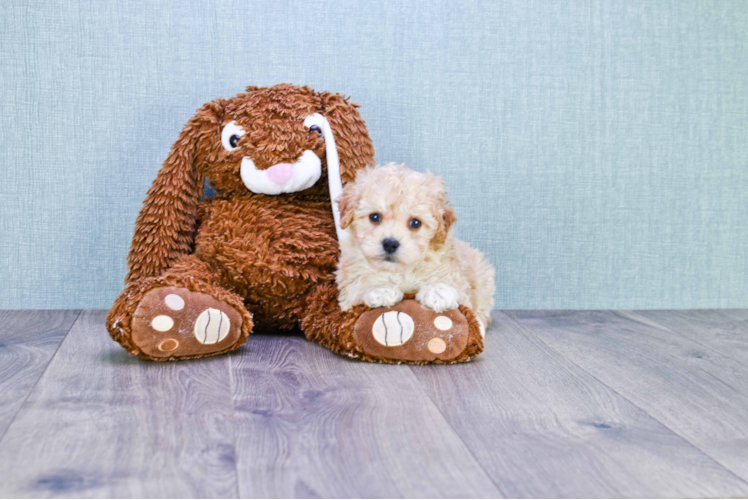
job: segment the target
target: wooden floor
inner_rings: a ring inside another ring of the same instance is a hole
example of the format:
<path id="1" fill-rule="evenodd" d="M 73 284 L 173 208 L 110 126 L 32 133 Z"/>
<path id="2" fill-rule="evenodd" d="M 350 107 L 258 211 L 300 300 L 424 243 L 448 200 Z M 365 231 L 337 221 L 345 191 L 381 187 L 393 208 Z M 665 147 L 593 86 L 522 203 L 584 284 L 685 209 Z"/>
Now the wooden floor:
<path id="1" fill-rule="evenodd" d="M 0 497 L 689 497 L 748 497 L 748 310 L 715 311 L 496 311 L 484 354 L 473 363 L 451 366 L 391 366 L 350 361 L 295 335 L 255 335 L 236 353 L 203 360 L 173 363 L 145 362 L 131 357 L 108 337 L 102 311 L 0 311 Z"/>

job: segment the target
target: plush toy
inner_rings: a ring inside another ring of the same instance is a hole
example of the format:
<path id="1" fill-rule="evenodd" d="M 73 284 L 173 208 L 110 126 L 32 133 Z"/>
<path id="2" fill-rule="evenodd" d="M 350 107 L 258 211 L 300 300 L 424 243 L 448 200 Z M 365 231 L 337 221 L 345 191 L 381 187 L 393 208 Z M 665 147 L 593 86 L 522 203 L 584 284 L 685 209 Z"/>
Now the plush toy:
<path id="1" fill-rule="evenodd" d="M 183 129 L 147 195 L 136 224 L 130 253 L 126 286 L 106 318 L 110 335 L 133 355 L 152 360 L 172 360 L 203 357 L 232 351 L 242 345 L 253 330 L 284 330 L 300 328 L 308 338 L 340 354 L 370 361 L 422 363 L 449 363 L 467 361 L 483 350 L 479 324 L 472 312 L 466 307 L 437 314 L 409 298 L 392 307 L 372 309 L 362 305 L 343 312 L 340 308 L 334 274 L 339 253 L 338 239 L 345 238 L 335 200 L 344 184 L 353 180 L 356 172 L 373 163 L 374 149 L 356 105 L 339 95 L 285 84 L 264 88 L 252 87 L 230 99 L 217 99 L 201 107 Z M 215 196 L 202 196 L 206 178 Z M 445 341 L 428 343 L 437 336 Z"/>

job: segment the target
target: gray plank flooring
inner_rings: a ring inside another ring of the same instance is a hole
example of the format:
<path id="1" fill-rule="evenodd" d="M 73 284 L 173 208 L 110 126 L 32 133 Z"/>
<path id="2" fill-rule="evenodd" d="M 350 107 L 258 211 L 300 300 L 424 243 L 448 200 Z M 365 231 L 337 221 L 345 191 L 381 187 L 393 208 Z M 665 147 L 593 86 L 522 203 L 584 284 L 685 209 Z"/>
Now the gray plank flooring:
<path id="1" fill-rule="evenodd" d="M 487 339 L 490 355 L 464 367 L 413 367 L 414 371 L 440 409 L 508 497 L 678 497 L 687 496 L 710 497 L 748 491 L 748 485 L 665 426 L 548 346 L 533 333 L 502 313 L 494 313 L 492 333 Z"/>
<path id="2" fill-rule="evenodd" d="M 647 319 L 638 320 L 635 315 L 606 311 L 535 312 L 516 311 L 509 314 L 529 328 L 549 345 L 596 378 L 623 396 L 744 480 L 748 479 L 748 366 Z"/>
<path id="3" fill-rule="evenodd" d="M 731 357 L 739 361 L 748 362 L 748 317 L 743 310 L 726 310 L 722 311 L 708 310 L 676 310 L 672 311 L 641 311 L 625 312 L 625 314 L 646 318 L 677 333 L 717 351 L 726 356 Z"/>
<path id="4" fill-rule="evenodd" d="M 5 433 L 8 427 L 42 374 L 78 315 L 80 311 L 38 311 L 0 311 L 0 440 Z"/>
<path id="5" fill-rule="evenodd" d="M 253 335 L 246 347 L 228 356 L 178 363 L 151 363 L 132 358 L 107 337 L 102 311 L 0 311 L 0 497 L 747 497 L 748 487 L 748 311 L 495 311 L 485 353 L 473 363 L 453 366 L 393 366 L 349 361 L 294 335 Z"/>
<path id="6" fill-rule="evenodd" d="M 227 356 L 182 363 L 162 363 L 144 362 L 130 356 L 109 339 L 103 324 L 105 312 L 84 312 L 66 337 L 54 358 L 0 443 L 0 493 L 10 497 L 235 497 L 237 489 L 234 458 L 234 440 Z"/>
<path id="7" fill-rule="evenodd" d="M 425 393 L 408 367 L 362 363 L 340 357 L 300 337 L 256 336 L 249 346 L 251 353 L 232 356 L 240 495 L 248 497 L 498 497 L 502 495 Z"/>

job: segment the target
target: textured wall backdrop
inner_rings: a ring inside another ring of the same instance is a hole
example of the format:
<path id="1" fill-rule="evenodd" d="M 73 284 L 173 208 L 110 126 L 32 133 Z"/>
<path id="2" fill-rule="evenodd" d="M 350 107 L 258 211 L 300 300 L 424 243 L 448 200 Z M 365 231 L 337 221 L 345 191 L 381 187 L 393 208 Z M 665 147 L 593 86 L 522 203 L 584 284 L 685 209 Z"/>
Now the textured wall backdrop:
<path id="1" fill-rule="evenodd" d="M 2 183 L 0 187 L 0 308 L 108 308 L 122 287 L 126 254 L 135 218 L 148 188 L 183 124 L 203 102 L 236 94 L 246 86 L 290 82 L 351 95 L 369 126 L 379 162 L 396 161 L 444 175 L 460 218 L 457 234 L 485 251 L 498 268 L 498 308 L 655 308 L 748 307 L 748 7 L 743 0 L 430 1 L 232 2 L 146 2 L 5 0 L 0 9 L 0 82 Z"/>

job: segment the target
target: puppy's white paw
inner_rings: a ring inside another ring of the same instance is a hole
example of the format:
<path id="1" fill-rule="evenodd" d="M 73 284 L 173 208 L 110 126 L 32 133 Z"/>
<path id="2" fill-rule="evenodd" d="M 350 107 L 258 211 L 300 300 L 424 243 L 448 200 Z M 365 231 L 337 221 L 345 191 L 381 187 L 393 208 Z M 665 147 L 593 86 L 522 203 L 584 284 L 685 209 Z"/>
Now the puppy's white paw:
<path id="1" fill-rule="evenodd" d="M 456 309 L 459 307 L 459 292 L 454 288 L 446 284 L 438 283 L 437 284 L 427 285 L 420 289 L 415 298 L 424 306 L 437 312 Z"/>
<path id="2" fill-rule="evenodd" d="M 371 308 L 388 307 L 393 306 L 398 303 L 403 299 L 403 293 L 399 290 L 395 288 L 377 287 L 368 290 L 365 294 L 363 299 L 365 304 Z"/>

